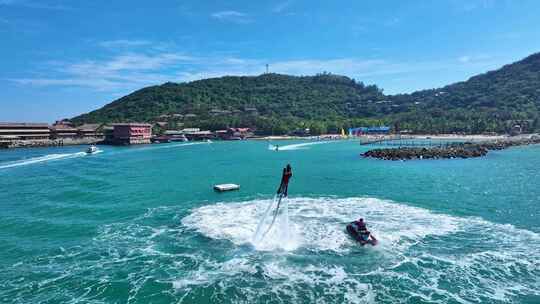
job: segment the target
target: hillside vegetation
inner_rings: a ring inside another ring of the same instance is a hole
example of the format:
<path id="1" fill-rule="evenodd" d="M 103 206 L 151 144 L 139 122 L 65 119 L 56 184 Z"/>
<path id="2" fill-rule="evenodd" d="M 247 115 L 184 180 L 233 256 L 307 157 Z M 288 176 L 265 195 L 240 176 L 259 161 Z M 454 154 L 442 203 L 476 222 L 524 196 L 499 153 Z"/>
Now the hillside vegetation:
<path id="1" fill-rule="evenodd" d="M 309 128 L 315 134 L 335 131 L 353 126 L 389 125 L 396 129 L 422 133 L 442 133 L 459 132 L 470 133 L 493 132 L 507 132 L 515 124 L 519 124 L 527 131 L 540 130 L 540 52 L 494 71 L 475 76 L 466 81 L 453 84 L 437 89 L 418 91 L 413 93 L 387 96 L 376 85 L 365 85 L 347 77 L 325 73 L 314 76 L 294 76 L 275 74 L 264 74 L 259 76 L 227 77 L 208 79 L 186 83 L 170 83 L 144 88 L 121 98 L 99 109 L 72 119 L 77 124 L 92 122 L 167 121 L 171 126 L 198 127 L 215 130 L 230 127 L 254 127 L 262 134 L 282 134 L 291 130 Z"/>

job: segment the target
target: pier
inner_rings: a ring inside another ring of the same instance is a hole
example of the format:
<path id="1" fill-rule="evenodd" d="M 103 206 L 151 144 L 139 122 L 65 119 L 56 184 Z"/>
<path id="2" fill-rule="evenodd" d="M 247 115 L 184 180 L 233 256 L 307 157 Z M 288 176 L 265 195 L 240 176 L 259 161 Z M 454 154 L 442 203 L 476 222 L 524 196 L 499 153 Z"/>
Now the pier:
<path id="1" fill-rule="evenodd" d="M 451 139 L 445 138 L 431 139 L 433 138 L 419 138 L 414 136 L 390 135 L 389 136 L 373 137 L 360 138 L 360 145 L 371 146 L 380 146 L 404 148 L 405 147 L 416 148 L 414 147 L 425 148 L 447 148 L 456 144 L 468 142 L 469 143 L 481 143 L 489 141 L 487 140 L 476 140 L 460 138 Z"/>
<path id="2" fill-rule="evenodd" d="M 366 145 L 377 145 L 377 148 L 369 150 L 361 154 L 364 157 L 369 157 L 388 160 L 434 159 L 439 159 L 468 158 L 485 156 L 491 150 L 502 150 L 514 146 L 540 144 L 540 137 L 536 136 L 523 137 L 509 138 L 502 140 L 492 140 L 462 141 L 439 139 L 435 140 L 427 139 L 391 139 L 389 138 L 360 143 Z M 393 146 L 387 148 L 381 146 Z"/>
<path id="3" fill-rule="evenodd" d="M 448 140 L 440 139 L 421 139 L 411 136 L 390 135 L 392 136 L 385 136 L 373 138 L 360 138 L 360 145 L 373 146 L 379 146 L 402 147 L 446 147 L 451 144 Z"/>

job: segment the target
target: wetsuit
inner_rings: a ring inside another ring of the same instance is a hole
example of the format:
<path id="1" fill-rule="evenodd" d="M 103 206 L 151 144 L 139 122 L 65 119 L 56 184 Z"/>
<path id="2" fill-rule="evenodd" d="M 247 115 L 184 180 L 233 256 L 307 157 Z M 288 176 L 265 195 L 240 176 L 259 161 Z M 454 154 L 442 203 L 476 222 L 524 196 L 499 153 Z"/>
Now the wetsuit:
<path id="1" fill-rule="evenodd" d="M 288 194 L 288 184 L 292 175 L 292 170 L 290 170 L 284 169 L 281 181 L 280 187 L 279 187 L 277 192 L 278 194 L 282 194 L 285 198 Z"/>
<path id="2" fill-rule="evenodd" d="M 367 229 L 365 222 L 361 221 L 358 221 L 357 224 L 358 230 L 361 231 L 366 231 Z"/>

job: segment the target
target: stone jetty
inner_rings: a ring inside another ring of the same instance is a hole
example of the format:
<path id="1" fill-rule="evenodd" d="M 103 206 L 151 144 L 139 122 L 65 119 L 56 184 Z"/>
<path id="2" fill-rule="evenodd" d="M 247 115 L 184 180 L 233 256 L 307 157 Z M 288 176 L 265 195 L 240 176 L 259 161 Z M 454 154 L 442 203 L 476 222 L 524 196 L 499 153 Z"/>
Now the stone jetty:
<path id="1" fill-rule="evenodd" d="M 534 137 L 509 139 L 478 143 L 464 142 L 466 143 L 454 143 L 441 147 L 409 147 L 389 148 L 373 149 L 361 154 L 364 157 L 368 157 L 386 160 L 402 160 L 425 159 L 445 159 L 482 157 L 488 154 L 489 150 L 501 150 L 509 147 L 536 144 L 540 144 L 540 137 L 536 136 Z"/>

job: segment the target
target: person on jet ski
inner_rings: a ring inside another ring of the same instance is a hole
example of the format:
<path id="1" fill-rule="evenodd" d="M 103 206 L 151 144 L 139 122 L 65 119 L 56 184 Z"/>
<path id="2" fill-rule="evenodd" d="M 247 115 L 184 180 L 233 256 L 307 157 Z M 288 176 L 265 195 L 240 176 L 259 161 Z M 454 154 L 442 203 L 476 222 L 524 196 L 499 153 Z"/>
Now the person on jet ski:
<path id="1" fill-rule="evenodd" d="M 283 170 L 283 172 L 281 182 L 277 192 L 277 194 L 282 194 L 285 198 L 288 194 L 288 186 L 290 179 L 292 176 L 292 169 L 289 163 Z"/>
<path id="2" fill-rule="evenodd" d="M 354 221 L 347 226 L 347 229 L 348 233 L 362 245 L 370 244 L 374 246 L 377 244 L 377 239 L 373 236 L 369 230 L 367 230 L 366 224 L 362 217 L 359 219 L 355 221 Z"/>
<path id="3" fill-rule="evenodd" d="M 363 218 L 361 218 L 356 221 L 353 222 L 353 225 L 355 225 L 356 230 L 360 232 L 363 231 L 367 231 L 367 227 L 365 222 L 364 222 Z"/>

